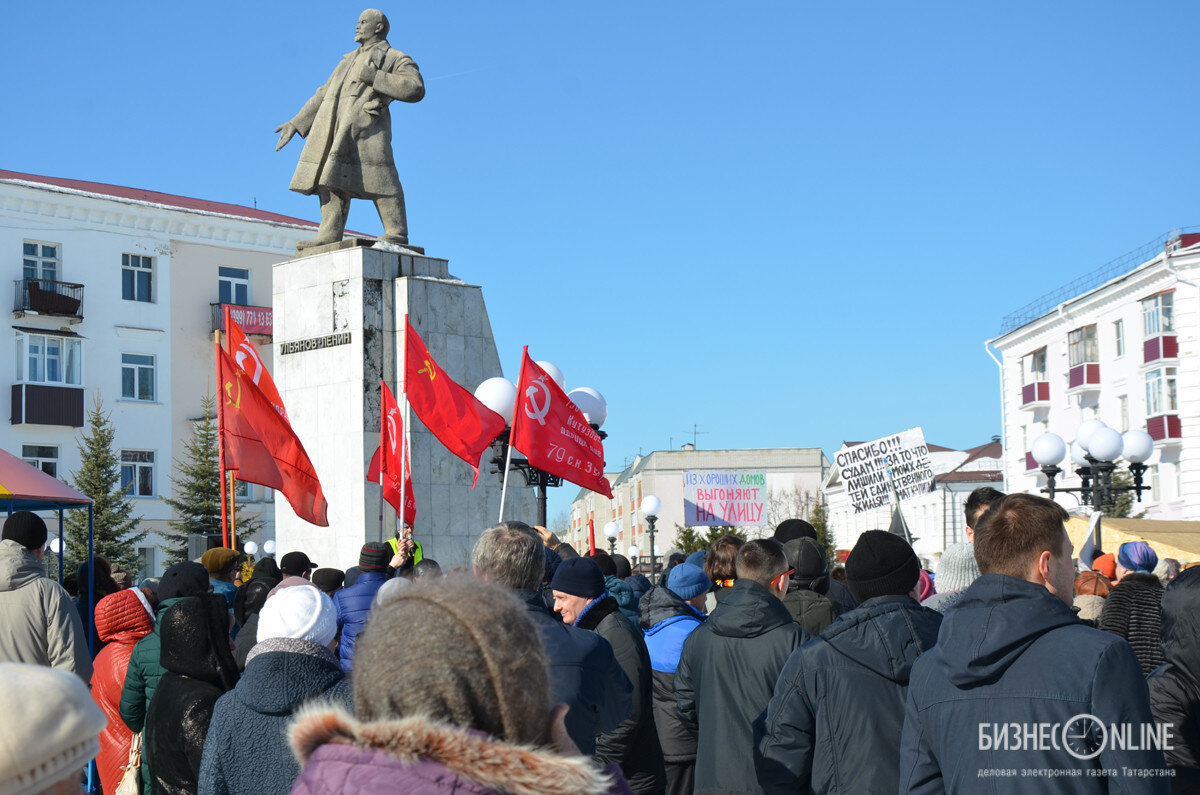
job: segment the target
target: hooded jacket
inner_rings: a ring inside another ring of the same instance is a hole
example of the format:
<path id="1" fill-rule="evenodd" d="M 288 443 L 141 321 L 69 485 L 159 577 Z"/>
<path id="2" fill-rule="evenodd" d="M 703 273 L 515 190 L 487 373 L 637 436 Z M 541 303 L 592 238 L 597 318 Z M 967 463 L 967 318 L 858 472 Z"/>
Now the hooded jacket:
<path id="1" fill-rule="evenodd" d="M 1162 584 L 1154 574 L 1133 571 L 1124 577 L 1112 589 L 1106 598 L 1098 622 L 1099 628 L 1117 635 L 1127 640 L 1132 647 L 1141 665 L 1144 674 L 1149 674 L 1162 664 L 1164 660 L 1160 640 L 1160 605 L 1163 593 Z"/>
<path id="2" fill-rule="evenodd" d="M 16 541 L 5 539 L 0 542 L 0 661 L 25 663 L 52 667 L 75 673 L 85 682 L 91 679 L 93 668 L 81 619 L 68 594 L 58 583 L 46 577 L 43 564 L 28 550 Z"/>
<path id="3" fill-rule="evenodd" d="M 217 700 L 204 745 L 199 782 L 199 794 L 204 795 L 263 795 L 288 793 L 301 771 L 287 742 L 287 728 L 294 714 L 302 704 L 311 701 L 329 702 L 348 709 L 353 708 L 350 684 L 341 668 L 336 654 L 310 641 L 272 637 L 255 647 L 236 686 Z"/>
<path id="4" fill-rule="evenodd" d="M 197 791 L 203 749 L 214 706 L 218 698 L 237 683 L 237 673 L 228 638 L 229 616 L 228 604 L 222 595 L 206 594 L 180 599 L 162 614 L 159 624 L 162 666 L 165 670 L 147 710 L 143 753 L 150 767 L 153 792 L 182 795 Z"/>
<path id="5" fill-rule="evenodd" d="M 101 785 L 106 795 L 114 793 L 123 775 L 122 767 L 126 764 L 133 734 L 120 718 L 119 709 L 122 692 L 130 657 L 137 642 L 153 629 L 154 621 L 134 589 L 126 589 L 110 595 L 101 600 L 95 607 L 95 627 L 99 638 L 105 645 L 94 660 L 94 671 L 91 681 L 91 695 L 107 718 L 107 725 L 100 735 L 100 750 L 96 759 Z"/>
<path id="6" fill-rule="evenodd" d="M 1126 750 L 1098 743 L 1099 731 L 1086 720 L 1073 720 L 1083 714 L 1097 717 L 1105 727 L 1129 725 L 1136 736 L 1152 719 L 1145 682 L 1135 654 L 1123 639 L 1089 627 L 1077 619 L 1071 608 L 1038 584 L 995 573 L 983 575 L 968 588 L 959 604 L 944 616 L 936 647 L 916 660 L 910 679 L 900 753 L 900 793 L 973 792 L 986 780 L 986 791 L 1022 793 L 1037 789 L 1065 793 L 1106 792 L 1167 792 L 1165 778 L 1099 777 L 1093 772 L 1101 769 L 1166 770 L 1161 750 Z M 1013 726 L 1048 725 L 1071 745 L 1073 752 L 1050 743 L 1004 748 L 1002 730 L 1012 743 Z M 1018 777 L 986 777 L 986 771 L 998 769 L 1069 771 L 1053 780 Z"/>
<path id="7" fill-rule="evenodd" d="M 627 718 L 611 731 L 597 735 L 595 757 L 602 764 L 618 763 L 634 793 L 659 793 L 665 785 L 665 771 L 654 718 L 650 661 L 642 633 L 624 617 L 614 597 L 603 596 L 589 604 L 576 620 L 576 627 L 592 630 L 611 644 L 616 660 L 633 686 L 630 711 Z"/>
<path id="8" fill-rule="evenodd" d="M 896 792 L 898 785 L 899 744 L 910 672 L 917 657 L 936 644 L 942 616 L 905 595 L 875 597 L 860 604 L 791 655 L 778 680 L 766 716 L 765 735 L 757 748 L 761 757 L 756 762 L 759 781 L 768 793 L 853 793 Z"/>
<path id="9" fill-rule="evenodd" d="M 793 583 L 782 599 L 783 603 L 796 622 L 812 634 L 820 633 L 845 611 L 841 605 L 826 596 L 816 592 L 807 587 Z"/>
<path id="10" fill-rule="evenodd" d="M 1200 569 L 1190 569 L 1180 574 L 1164 591 L 1161 603 L 1161 636 L 1165 664 L 1151 675 L 1148 681 L 1151 708 L 1156 722 L 1172 724 L 1173 749 L 1165 752 L 1167 763 L 1175 772 L 1173 786 L 1177 792 L 1200 792 Z"/>
<path id="11" fill-rule="evenodd" d="M 725 590 L 719 604 L 702 625 L 693 631 L 685 642 L 675 680 L 677 712 L 684 725 L 697 732 L 696 792 L 761 793 L 754 767 L 755 724 L 760 726 L 779 674 L 792 652 L 813 636 L 794 622 L 785 605 L 759 583 L 742 577 Z"/>
<path id="12" fill-rule="evenodd" d="M 342 669 L 348 673 L 352 670 L 355 641 L 359 633 L 365 628 L 375 596 L 388 578 L 386 572 L 374 571 L 363 571 L 354 584 L 338 591 L 332 598 L 337 611 L 337 623 L 341 636 L 339 651 Z"/>
<path id="13" fill-rule="evenodd" d="M 584 755 L 595 754 L 595 735 L 613 730 L 630 714 L 633 686 L 614 656 L 612 646 L 597 634 L 563 623 L 550 613 L 538 591 L 518 590 L 513 593 L 524 604 L 545 645 L 553 700 L 569 705 L 565 722 L 568 733 Z"/>
<path id="14" fill-rule="evenodd" d="M 645 642 L 649 656 L 652 676 L 654 718 L 664 761 L 670 763 L 690 762 L 696 757 L 696 733 L 693 727 L 685 725 L 676 713 L 675 674 L 686 639 L 706 618 L 677 595 L 664 587 L 654 587 L 645 594 L 640 602 L 641 626 L 645 633 Z"/>
<path id="15" fill-rule="evenodd" d="M 253 579 L 239 588 L 235 598 L 234 615 L 241 629 L 234 641 L 234 655 L 239 671 L 244 670 L 249 653 L 257 643 L 257 630 L 260 611 L 272 589 L 280 583 L 278 579 L 265 574 Z"/>
<path id="16" fill-rule="evenodd" d="M 360 795 L 382 795 L 401 792 L 411 795 L 591 795 L 629 792 L 617 770 L 598 771 L 586 757 L 563 757 L 545 749 L 513 745 L 472 730 L 434 722 L 421 717 L 361 723 L 342 711 L 310 711 L 300 716 L 291 731 L 291 745 L 304 770 L 291 791 L 300 795 L 331 795 L 341 793 Z"/>
<path id="17" fill-rule="evenodd" d="M 621 612 L 633 625 L 637 626 L 639 621 L 638 600 L 629 584 L 613 575 L 606 575 L 604 579 L 605 588 L 616 601 Z"/>

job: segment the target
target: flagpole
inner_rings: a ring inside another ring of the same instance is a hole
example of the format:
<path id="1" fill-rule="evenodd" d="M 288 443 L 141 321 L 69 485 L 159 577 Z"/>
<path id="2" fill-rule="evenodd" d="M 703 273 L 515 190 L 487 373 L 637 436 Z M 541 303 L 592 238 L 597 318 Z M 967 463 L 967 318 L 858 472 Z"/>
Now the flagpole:
<path id="1" fill-rule="evenodd" d="M 404 469 L 405 471 L 405 451 L 404 446 L 407 426 L 401 432 L 400 447 L 401 468 L 400 477 L 400 503 L 398 519 L 400 535 L 404 536 L 403 530 L 405 522 L 406 495 Z M 402 394 L 401 398 L 407 408 L 407 381 L 406 377 L 407 371 L 408 315 L 407 311 L 404 316 L 405 332 L 400 364 L 399 385 Z M 407 423 L 407 416 L 401 418 Z M 399 551 L 399 543 L 397 543 L 397 551 Z"/>
<path id="2" fill-rule="evenodd" d="M 229 518 L 229 547 L 236 550 L 236 491 L 233 473 L 228 472 L 229 480 L 229 497 L 230 501 Z"/>
<path id="3" fill-rule="evenodd" d="M 508 445 L 502 489 L 499 518 L 497 522 L 503 522 L 505 504 L 508 478 L 510 470 L 512 454 L 512 446 L 511 443 Z"/>
<path id="4" fill-rule="evenodd" d="M 380 391 L 380 429 L 379 452 L 379 484 L 380 488 L 378 510 L 378 524 L 379 542 L 384 542 L 384 485 L 385 481 L 384 462 L 386 453 L 384 448 L 385 438 L 386 417 L 384 415 L 384 382 L 381 378 Z"/>
<path id="5" fill-rule="evenodd" d="M 217 401 L 218 411 L 218 449 L 221 511 L 221 524 L 224 546 L 228 547 L 226 499 L 225 468 L 225 432 L 223 407 L 225 399 L 224 383 L 221 375 L 220 360 L 220 330 L 214 330 L 214 363 L 216 368 L 218 389 Z"/>

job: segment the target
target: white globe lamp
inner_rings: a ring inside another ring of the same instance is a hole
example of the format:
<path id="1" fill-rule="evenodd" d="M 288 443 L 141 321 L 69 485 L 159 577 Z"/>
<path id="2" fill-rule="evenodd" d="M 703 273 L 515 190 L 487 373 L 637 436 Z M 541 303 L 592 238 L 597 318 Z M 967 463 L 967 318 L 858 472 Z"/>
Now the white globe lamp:
<path id="1" fill-rule="evenodd" d="M 1043 433 L 1036 438 L 1032 445 L 1031 453 L 1036 462 L 1041 466 L 1056 466 L 1065 458 L 1067 451 L 1064 440 L 1055 433 Z"/>
<path id="2" fill-rule="evenodd" d="M 602 395 L 595 389 L 588 387 L 580 387 L 571 391 L 568 396 L 584 415 L 588 423 L 597 427 L 602 427 L 607 417 L 607 404 Z"/>
<path id="3" fill-rule="evenodd" d="M 1080 424 L 1076 432 L 1076 442 L 1085 450 L 1090 451 L 1090 441 L 1093 434 L 1100 429 L 1107 427 L 1105 423 L 1098 419 L 1094 418 L 1085 421 Z"/>
<path id="4" fill-rule="evenodd" d="M 1101 461 L 1110 462 L 1117 460 L 1123 454 L 1124 442 L 1121 433 L 1110 427 L 1104 427 L 1096 430 L 1090 436 L 1088 448 L 1093 457 Z"/>
<path id="5" fill-rule="evenodd" d="M 564 377 L 562 371 L 555 365 L 547 361 L 538 361 L 534 362 L 565 392 Z"/>
<path id="6" fill-rule="evenodd" d="M 245 553 L 249 556 L 254 556 L 258 551 L 259 547 L 256 542 L 251 540 L 246 542 L 243 548 Z"/>
<path id="7" fill-rule="evenodd" d="M 262 545 L 262 550 L 265 555 L 274 555 L 276 551 L 276 542 L 273 540 L 266 540 Z"/>
<path id="8" fill-rule="evenodd" d="M 660 499 L 653 495 L 649 495 L 644 497 L 640 504 L 641 513 L 646 516 L 651 516 L 655 517 L 659 516 L 661 510 L 662 504 Z"/>
<path id="9" fill-rule="evenodd" d="M 502 377 L 495 377 L 484 380 L 476 389 L 473 395 L 490 409 L 501 415 L 504 419 L 506 424 L 511 426 L 517 395 L 517 386 L 511 381 Z"/>
<path id="10" fill-rule="evenodd" d="M 1153 454 L 1155 449 L 1153 439 L 1148 433 L 1142 430 L 1130 430 L 1123 435 L 1124 447 L 1124 457 L 1131 463 L 1145 463 Z"/>

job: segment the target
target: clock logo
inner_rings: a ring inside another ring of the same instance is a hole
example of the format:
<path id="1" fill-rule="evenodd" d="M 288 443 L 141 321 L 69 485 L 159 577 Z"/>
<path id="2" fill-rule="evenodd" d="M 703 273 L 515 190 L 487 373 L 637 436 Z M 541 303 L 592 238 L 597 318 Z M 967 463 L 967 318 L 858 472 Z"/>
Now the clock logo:
<path id="1" fill-rule="evenodd" d="M 1084 713 L 1072 717 L 1062 725 L 1061 734 L 1062 745 L 1071 755 L 1080 760 L 1089 760 L 1099 755 L 1107 746 L 1108 730 L 1099 718 L 1090 714 Z"/>

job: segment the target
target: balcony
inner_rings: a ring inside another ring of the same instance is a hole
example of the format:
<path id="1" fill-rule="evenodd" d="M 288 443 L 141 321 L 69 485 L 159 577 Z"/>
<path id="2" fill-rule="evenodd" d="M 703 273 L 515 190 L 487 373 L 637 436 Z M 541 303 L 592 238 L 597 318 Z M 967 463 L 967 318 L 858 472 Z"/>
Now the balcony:
<path id="1" fill-rule="evenodd" d="M 32 424 L 79 428 L 84 426 L 84 388 L 30 383 L 12 384 L 11 401 L 11 425 Z"/>
<path id="2" fill-rule="evenodd" d="M 1023 409 L 1030 410 L 1047 407 L 1050 400 L 1050 385 L 1048 381 L 1038 381 L 1033 383 L 1025 384 L 1022 388 L 1022 399 L 1020 407 Z"/>
<path id="3" fill-rule="evenodd" d="M 228 306 L 232 320 L 248 335 L 255 335 L 271 337 L 273 333 L 273 309 L 269 307 L 247 306 L 231 304 L 213 303 L 211 307 L 211 327 L 209 331 L 224 330 L 224 308 Z"/>
<path id="4" fill-rule="evenodd" d="M 1146 427 L 1147 431 L 1158 446 L 1179 444 L 1182 440 L 1180 416 L 1174 414 L 1165 414 L 1147 418 Z"/>
<path id="5" fill-rule="evenodd" d="M 1096 363 L 1082 363 L 1070 368 L 1068 375 L 1068 385 L 1067 394 L 1073 394 L 1100 390 L 1100 365 Z"/>
<path id="6" fill-rule="evenodd" d="M 19 317 L 27 314 L 56 316 L 68 318 L 69 323 L 81 322 L 83 318 L 81 310 L 84 285 L 44 279 L 25 278 L 14 282 L 15 290 L 14 313 Z"/>
<path id="7" fill-rule="evenodd" d="M 1178 338 L 1174 335 L 1161 335 L 1144 340 L 1143 347 L 1145 364 L 1158 363 L 1168 360 L 1178 360 Z"/>

